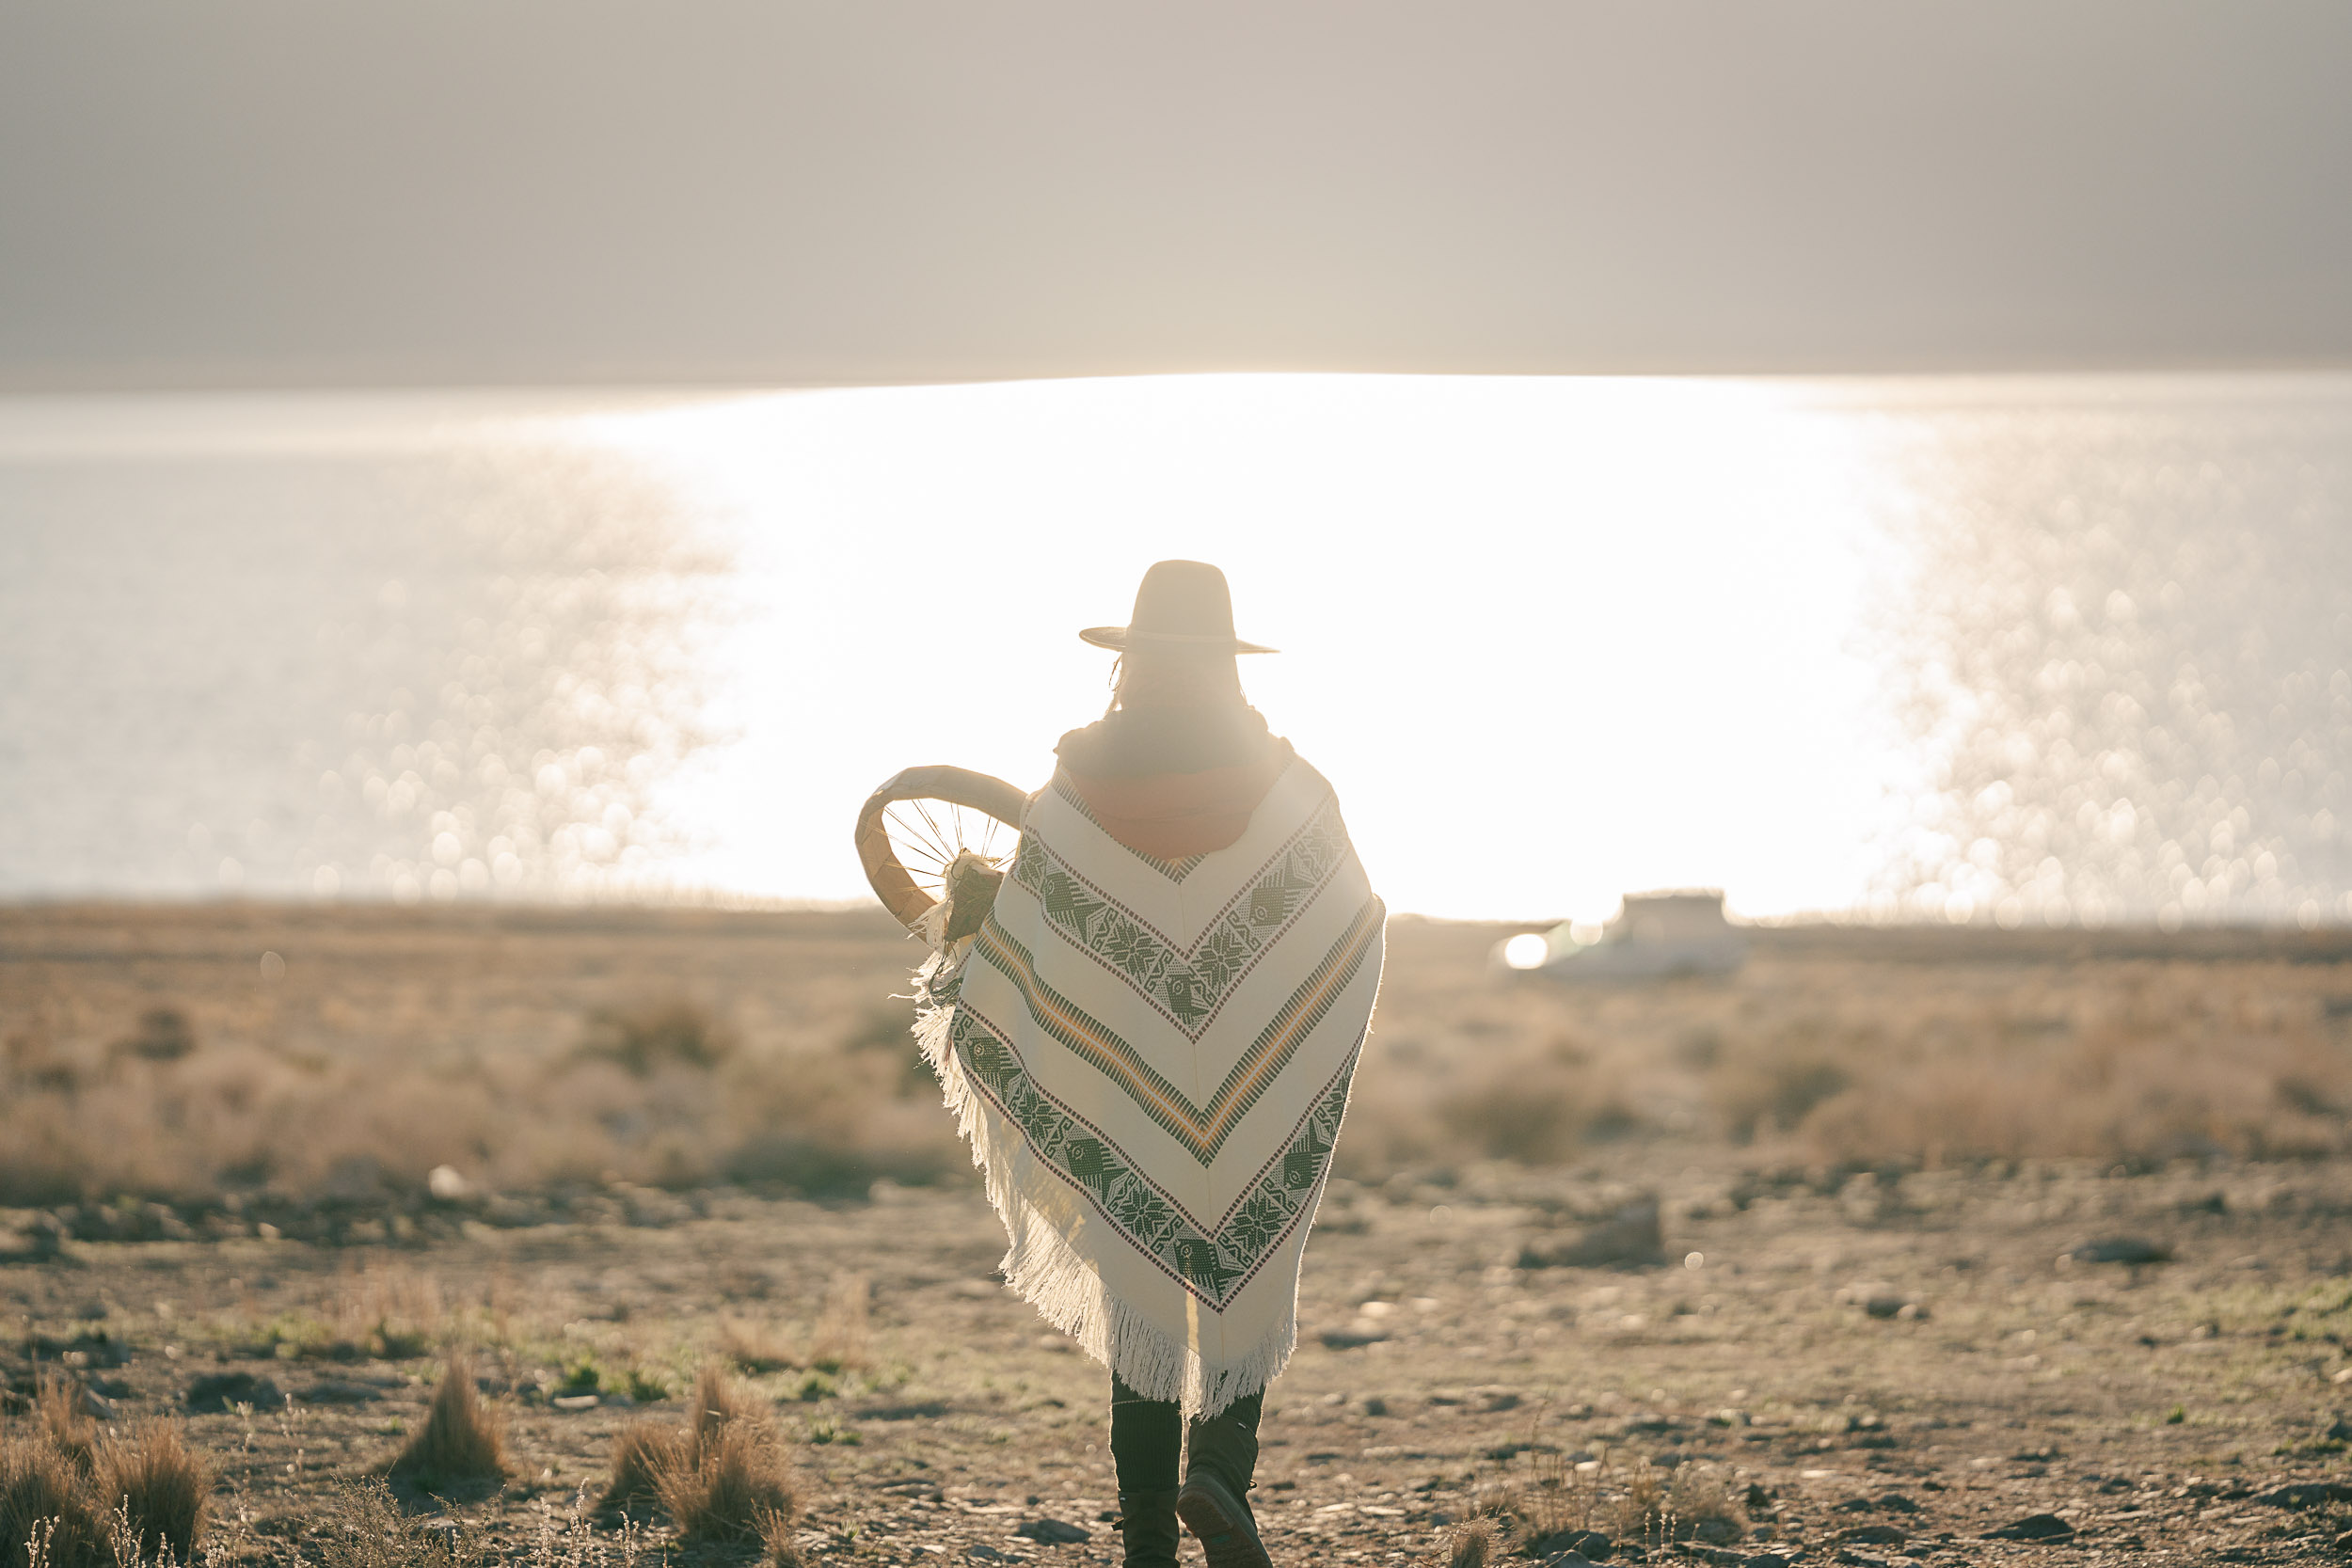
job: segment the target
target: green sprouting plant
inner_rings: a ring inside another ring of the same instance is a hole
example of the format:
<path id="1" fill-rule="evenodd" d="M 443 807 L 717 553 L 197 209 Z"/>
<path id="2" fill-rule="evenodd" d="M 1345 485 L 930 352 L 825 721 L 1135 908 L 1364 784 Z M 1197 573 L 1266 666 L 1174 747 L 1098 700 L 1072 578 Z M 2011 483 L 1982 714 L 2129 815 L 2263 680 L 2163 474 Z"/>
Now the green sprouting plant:
<path id="1" fill-rule="evenodd" d="M 633 1364 L 625 1374 L 619 1390 L 635 1402 L 641 1403 L 658 1402 L 670 1397 L 673 1390 L 670 1383 L 658 1372 Z"/>
<path id="2" fill-rule="evenodd" d="M 819 1416 L 809 1422 L 806 1431 L 806 1441 L 813 1445 L 852 1447 L 862 1445 L 862 1436 L 856 1430 L 842 1426 L 830 1416 Z"/>

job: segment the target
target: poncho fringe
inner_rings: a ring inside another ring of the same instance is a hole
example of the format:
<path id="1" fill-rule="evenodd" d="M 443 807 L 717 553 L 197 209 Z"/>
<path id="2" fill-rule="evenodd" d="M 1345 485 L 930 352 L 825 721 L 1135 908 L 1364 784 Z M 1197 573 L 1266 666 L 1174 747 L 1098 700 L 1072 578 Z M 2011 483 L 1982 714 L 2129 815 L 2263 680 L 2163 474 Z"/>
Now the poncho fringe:
<path id="1" fill-rule="evenodd" d="M 1014 858 L 978 934 L 937 952 L 916 975 L 916 1037 L 1009 1239 L 1001 1270 L 1009 1287 L 1136 1392 L 1200 1416 L 1263 1388 L 1285 1368 L 1298 1342 L 1297 1273 L 1320 1202 L 1378 986 L 1385 911 L 1365 882 L 1327 782 L 1294 757 L 1234 846 L 1180 862 L 1157 861 L 1109 837 L 1064 778 L 1031 800 Z"/>
<path id="2" fill-rule="evenodd" d="M 1179 1403 L 1188 1415 L 1213 1414 L 1273 1383 L 1295 1351 L 1297 1333 L 1295 1302 L 1252 1353 L 1211 1377 L 1201 1357 L 1136 1311 L 1108 1295 L 1089 1260 L 1068 1243 L 1043 1215 L 1024 1197 L 1013 1169 L 1025 1151 L 1020 1133 L 972 1084 L 950 1046 L 952 1006 L 925 1005 L 914 1028 L 918 1047 L 943 1085 L 946 1107 L 956 1117 L 959 1134 L 969 1142 L 974 1166 L 982 1173 L 986 1195 L 1007 1227 L 1011 1243 L 1000 1265 L 1008 1287 L 1143 1398 Z M 941 960 L 935 957 L 918 977 L 918 996 L 923 995 Z"/>

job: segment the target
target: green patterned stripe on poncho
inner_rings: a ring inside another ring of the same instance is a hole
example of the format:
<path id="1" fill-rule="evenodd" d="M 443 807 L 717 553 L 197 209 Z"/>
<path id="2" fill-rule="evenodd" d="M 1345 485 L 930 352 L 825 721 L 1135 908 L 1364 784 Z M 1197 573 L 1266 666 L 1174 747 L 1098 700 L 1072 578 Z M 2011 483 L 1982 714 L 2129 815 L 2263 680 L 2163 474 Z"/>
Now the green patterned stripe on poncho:
<path id="1" fill-rule="evenodd" d="M 918 1030 L 1012 1242 L 1003 1266 L 1009 1285 L 1146 1397 L 1176 1400 L 1197 1414 L 1264 1387 L 1295 1347 L 1297 1278 L 1308 1228 L 1325 1184 L 1379 980 L 1384 911 L 1351 847 L 1330 786 L 1305 762 L 1292 762 L 1233 846 L 1178 863 L 1140 857 L 1107 836 L 1066 790 L 1045 789 L 1030 803 L 1010 873 L 975 945 L 956 965 L 926 974 L 930 1006 Z"/>

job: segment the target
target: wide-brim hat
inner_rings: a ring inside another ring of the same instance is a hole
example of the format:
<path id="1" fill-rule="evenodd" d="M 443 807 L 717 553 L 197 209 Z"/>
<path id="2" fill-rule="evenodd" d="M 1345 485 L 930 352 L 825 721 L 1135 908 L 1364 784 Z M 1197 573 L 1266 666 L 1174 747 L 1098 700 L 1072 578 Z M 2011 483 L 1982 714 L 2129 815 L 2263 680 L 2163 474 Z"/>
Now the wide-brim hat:
<path id="1" fill-rule="evenodd" d="M 1268 654 L 1279 650 L 1238 639 L 1234 634 L 1230 592 L 1223 572 L 1209 563 L 1180 560 L 1158 562 L 1149 568 L 1139 585 L 1129 625 L 1083 628 L 1078 635 L 1090 644 L 1120 651 L 1152 647 L 1218 650 L 1233 654 Z"/>

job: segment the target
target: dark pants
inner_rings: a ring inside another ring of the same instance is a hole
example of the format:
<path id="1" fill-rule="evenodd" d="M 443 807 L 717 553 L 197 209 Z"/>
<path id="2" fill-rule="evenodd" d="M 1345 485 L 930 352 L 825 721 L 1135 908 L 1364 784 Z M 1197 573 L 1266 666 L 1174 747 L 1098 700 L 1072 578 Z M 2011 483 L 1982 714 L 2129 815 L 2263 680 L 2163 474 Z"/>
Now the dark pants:
<path id="1" fill-rule="evenodd" d="M 1114 1375 L 1112 1380 L 1110 1438 L 1119 1491 L 1122 1494 L 1175 1490 L 1179 1483 L 1180 1447 L 1184 1428 L 1177 1402 L 1147 1400 Z M 1251 1482 L 1263 1394 L 1254 1392 L 1208 1418 L 1192 1424 L 1193 1466 L 1210 1468 L 1239 1497 L 1245 1497 Z M 1203 1440 L 1203 1428 L 1219 1428 Z"/>

